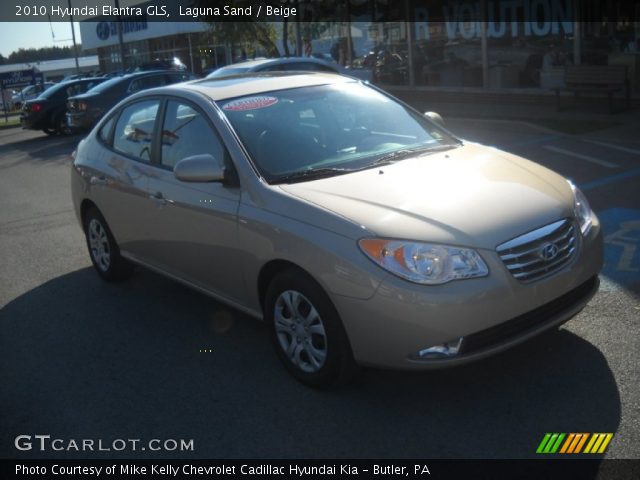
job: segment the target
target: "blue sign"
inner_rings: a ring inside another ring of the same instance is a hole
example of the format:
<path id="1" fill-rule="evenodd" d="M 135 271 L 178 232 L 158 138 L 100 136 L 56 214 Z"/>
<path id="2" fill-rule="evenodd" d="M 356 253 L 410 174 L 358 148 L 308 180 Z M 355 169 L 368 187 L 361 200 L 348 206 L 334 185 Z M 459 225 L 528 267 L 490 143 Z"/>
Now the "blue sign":
<path id="1" fill-rule="evenodd" d="M 24 70 L 0 73 L 0 88 L 4 89 L 8 89 L 41 83 L 43 82 L 43 74 L 32 69 L 28 70 Z"/>
<path id="2" fill-rule="evenodd" d="M 148 25 L 145 13 L 139 17 L 122 17 L 120 22 L 112 22 L 102 21 L 97 23 L 96 28 L 96 34 L 99 39 L 103 41 L 108 40 L 110 36 L 118 36 L 118 23 L 121 25 L 123 35 L 148 29 Z"/>
<path id="3" fill-rule="evenodd" d="M 110 26 L 108 22 L 99 22 L 96 27 L 96 33 L 98 38 L 103 41 L 108 39 L 110 35 Z"/>
<path id="4" fill-rule="evenodd" d="M 620 208 L 614 208 L 598 213 L 603 229 L 605 246 L 605 263 L 602 274 L 627 287 L 632 287 L 640 282 L 640 210 Z"/>

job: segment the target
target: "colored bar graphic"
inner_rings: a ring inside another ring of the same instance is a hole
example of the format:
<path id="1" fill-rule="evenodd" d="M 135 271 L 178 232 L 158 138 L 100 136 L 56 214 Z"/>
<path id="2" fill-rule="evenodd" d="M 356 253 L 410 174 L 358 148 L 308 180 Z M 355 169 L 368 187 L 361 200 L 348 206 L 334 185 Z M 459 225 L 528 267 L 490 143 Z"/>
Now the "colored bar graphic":
<path id="1" fill-rule="evenodd" d="M 604 453 L 612 438 L 613 438 L 613 434 L 611 433 L 607 433 L 605 439 L 602 443 L 597 453 L 600 454 Z"/>
<path id="2" fill-rule="evenodd" d="M 564 433 L 560 433 L 555 443 L 550 452 L 551 453 L 556 453 L 562 441 L 565 437 L 565 435 Z"/>
<path id="3" fill-rule="evenodd" d="M 566 453 L 569 447 L 573 441 L 575 437 L 575 433 L 570 433 L 567 439 L 562 447 L 560 452 L 558 452 L 562 454 Z"/>
<path id="4" fill-rule="evenodd" d="M 554 445 L 558 435 L 557 433 L 553 433 L 550 438 L 543 452 L 544 453 L 554 453 L 550 451 Z"/>
<path id="5" fill-rule="evenodd" d="M 577 453 L 581 453 L 581 451 L 589 435 L 588 433 L 584 433 L 583 432 L 582 437 L 575 449 L 574 453 L 579 454 Z"/>
<path id="6" fill-rule="evenodd" d="M 600 454 L 604 453 L 613 437 L 613 433 L 571 433 L 567 434 L 563 433 L 550 433 L 545 434 L 537 448 L 536 453 L 541 454 L 553 454 L 557 453 L 562 454 Z"/>
<path id="7" fill-rule="evenodd" d="M 544 448 L 548 441 L 551 436 L 551 434 L 550 433 L 546 433 L 538 447 L 536 451 L 537 454 L 543 453 Z"/>
<path id="8" fill-rule="evenodd" d="M 585 449 L 584 453 L 591 453 L 591 450 L 596 440 L 597 436 L 595 433 L 594 435 L 592 435 Z"/>
<path id="9" fill-rule="evenodd" d="M 582 438 L 582 434 L 575 434 L 574 439 L 567 452 L 569 454 L 570 454 L 574 453 L 574 449 L 575 450 L 578 443 Z"/>

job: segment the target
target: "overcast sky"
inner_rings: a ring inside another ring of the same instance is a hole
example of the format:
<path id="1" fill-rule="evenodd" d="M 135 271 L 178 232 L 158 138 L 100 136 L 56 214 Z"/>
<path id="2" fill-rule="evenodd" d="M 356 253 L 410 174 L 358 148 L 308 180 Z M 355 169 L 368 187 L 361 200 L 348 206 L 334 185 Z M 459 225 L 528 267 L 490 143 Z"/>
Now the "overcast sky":
<path id="1" fill-rule="evenodd" d="M 72 45 L 70 23 L 64 22 L 0 22 L 0 52 L 5 58 L 12 52 L 21 48 L 33 48 Z M 78 23 L 74 23 L 76 35 L 76 41 L 81 44 L 81 41 Z M 52 29 L 54 36 L 52 38 Z"/>

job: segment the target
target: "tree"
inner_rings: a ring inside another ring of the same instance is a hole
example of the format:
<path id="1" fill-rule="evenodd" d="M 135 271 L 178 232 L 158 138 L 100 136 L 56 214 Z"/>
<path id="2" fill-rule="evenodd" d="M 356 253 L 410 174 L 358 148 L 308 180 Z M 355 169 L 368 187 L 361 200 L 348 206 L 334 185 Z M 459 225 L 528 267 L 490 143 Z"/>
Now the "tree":
<path id="1" fill-rule="evenodd" d="M 217 17 L 213 15 L 203 15 L 199 17 L 205 22 L 209 24 L 209 32 L 214 42 L 219 43 L 224 43 L 228 42 L 232 45 L 240 45 L 247 44 L 252 48 L 257 44 L 265 50 L 268 56 L 276 57 L 280 56 L 277 48 L 275 42 L 277 36 L 275 29 L 270 23 L 262 21 L 253 17 L 250 20 L 242 22 L 234 22 L 222 21 Z M 210 7 L 224 9 L 222 8 L 229 3 L 225 0 L 194 0 L 194 6 L 199 8 Z M 251 0 L 237 0 L 232 4 L 236 8 L 243 8 L 250 7 L 256 3 Z"/>
<path id="2" fill-rule="evenodd" d="M 72 46 L 68 46 L 62 47 L 55 46 L 51 47 L 47 47 L 25 49 L 21 48 L 11 53 L 8 58 L 4 59 L 4 63 L 10 64 L 17 63 L 33 63 L 41 61 L 61 59 L 74 57 L 74 51 Z"/>

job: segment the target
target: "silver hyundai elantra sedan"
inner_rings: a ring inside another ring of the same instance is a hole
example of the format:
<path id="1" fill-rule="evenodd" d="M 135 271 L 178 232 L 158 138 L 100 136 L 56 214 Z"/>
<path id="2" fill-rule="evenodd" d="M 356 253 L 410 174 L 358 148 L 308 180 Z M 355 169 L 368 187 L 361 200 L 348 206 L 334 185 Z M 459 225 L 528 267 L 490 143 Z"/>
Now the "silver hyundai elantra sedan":
<path id="1" fill-rule="evenodd" d="M 159 272 L 268 323 L 275 348 L 285 367 L 299 380 L 311 386 L 326 387 L 347 381 L 359 365 L 404 369 L 427 369 L 461 364 L 497 353 L 563 323 L 578 313 L 596 292 L 603 259 L 601 226 L 581 191 L 563 177 L 539 165 L 503 151 L 460 140 L 445 128 L 436 114 L 423 115 L 376 88 L 337 74 L 301 73 L 243 75 L 198 81 L 145 91 L 130 97 L 115 106 L 79 145 L 74 156 L 71 180 L 74 208 L 84 230 L 91 259 L 99 275 L 110 282 L 128 278 L 137 264 Z"/>

